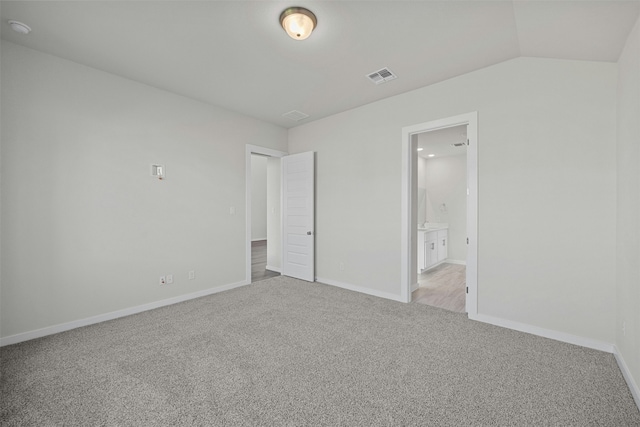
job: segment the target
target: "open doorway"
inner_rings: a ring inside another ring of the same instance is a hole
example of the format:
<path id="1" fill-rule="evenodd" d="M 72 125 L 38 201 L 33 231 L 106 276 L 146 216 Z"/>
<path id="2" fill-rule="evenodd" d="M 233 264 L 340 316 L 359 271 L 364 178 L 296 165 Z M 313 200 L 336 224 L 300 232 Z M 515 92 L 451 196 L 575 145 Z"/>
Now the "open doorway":
<path id="1" fill-rule="evenodd" d="M 465 288 L 465 308 L 469 318 L 475 318 L 477 314 L 478 287 L 477 282 L 478 215 L 477 176 L 478 126 L 477 112 L 470 113 L 406 127 L 402 129 L 402 177 L 401 210 L 402 214 L 401 257 L 401 299 L 406 302 L 412 302 L 412 291 L 418 287 L 418 211 L 419 207 L 418 176 L 418 146 L 419 134 L 462 126 L 466 127 L 467 135 L 466 178 L 466 236 L 463 241 L 466 245 Z M 423 230 L 424 232 L 436 231 L 436 246 L 444 237 L 447 246 L 448 232 L 440 236 L 438 230 Z M 443 260 L 437 251 L 429 255 L 436 258 L 436 263 Z M 443 209 L 448 210 L 446 203 Z M 442 208 L 441 203 L 436 209 Z"/>
<path id="2" fill-rule="evenodd" d="M 415 134 L 417 158 L 417 266 L 417 281 L 412 289 L 412 302 L 433 306 L 456 312 L 466 312 L 466 266 L 467 172 L 467 124 Z"/>
<path id="3" fill-rule="evenodd" d="M 251 283 L 281 275 L 278 260 L 274 255 L 280 251 L 280 158 L 251 153 L 252 192 L 251 209 Z"/>
<path id="4" fill-rule="evenodd" d="M 281 200 L 281 179 L 280 174 L 281 166 L 280 159 L 288 153 L 257 146 L 246 145 L 246 255 L 246 283 L 251 283 L 280 275 L 281 267 L 281 241 L 282 231 Z"/>

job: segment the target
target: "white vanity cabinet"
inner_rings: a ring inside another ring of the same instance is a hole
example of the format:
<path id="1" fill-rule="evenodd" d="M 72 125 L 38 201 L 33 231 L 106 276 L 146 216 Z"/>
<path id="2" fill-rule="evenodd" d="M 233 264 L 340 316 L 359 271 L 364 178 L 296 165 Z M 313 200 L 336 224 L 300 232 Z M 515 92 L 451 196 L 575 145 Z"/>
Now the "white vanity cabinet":
<path id="1" fill-rule="evenodd" d="M 434 231 L 425 233 L 425 269 L 430 268 L 438 262 L 438 251 L 437 232 Z"/>
<path id="2" fill-rule="evenodd" d="M 437 262 L 440 262 L 448 258 L 448 229 L 437 230 Z"/>
<path id="3" fill-rule="evenodd" d="M 418 233 L 417 243 L 418 261 L 418 274 L 422 273 L 426 270 L 431 268 L 447 259 L 448 255 L 448 232 L 447 228 L 431 228 L 433 229 L 419 230 Z"/>

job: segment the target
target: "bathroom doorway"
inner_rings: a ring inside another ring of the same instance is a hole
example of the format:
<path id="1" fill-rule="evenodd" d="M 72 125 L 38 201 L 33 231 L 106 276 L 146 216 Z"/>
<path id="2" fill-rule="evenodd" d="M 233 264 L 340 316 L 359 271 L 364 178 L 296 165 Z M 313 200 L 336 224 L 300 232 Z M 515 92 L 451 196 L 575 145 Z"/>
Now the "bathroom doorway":
<path id="1" fill-rule="evenodd" d="M 466 243 L 467 195 L 467 124 L 455 126 L 416 134 L 417 174 L 416 180 L 417 192 L 417 281 L 412 288 L 411 301 L 457 312 L 466 312 L 466 269 L 467 247 Z"/>
<path id="2" fill-rule="evenodd" d="M 464 271 L 465 282 L 464 291 L 465 302 L 464 306 L 469 318 L 477 318 L 478 286 L 477 282 L 478 248 L 478 182 L 477 178 L 478 128 L 478 112 L 464 114 L 402 128 L 402 178 L 401 209 L 402 216 L 401 229 L 401 300 L 411 303 L 413 291 L 419 288 L 418 275 L 418 248 L 424 248 L 420 258 L 424 257 L 424 263 L 421 267 L 421 274 L 428 270 L 438 274 L 437 266 L 462 265 L 443 261 L 448 259 L 449 227 L 440 223 L 421 224 L 420 236 L 418 230 L 419 199 L 418 182 L 418 153 L 420 134 L 462 126 L 466 128 L 467 141 L 466 152 L 466 232 L 462 242 L 466 247 L 466 263 Z M 450 214 L 450 206 L 445 202 L 431 203 L 435 220 L 441 220 Z M 445 245 L 447 251 L 438 251 L 439 245 Z M 427 239 L 432 239 L 434 245 L 426 245 Z M 452 252 L 452 260 L 459 256 Z M 429 205 L 425 205 L 425 215 Z M 426 202 L 426 190 L 423 196 Z"/>

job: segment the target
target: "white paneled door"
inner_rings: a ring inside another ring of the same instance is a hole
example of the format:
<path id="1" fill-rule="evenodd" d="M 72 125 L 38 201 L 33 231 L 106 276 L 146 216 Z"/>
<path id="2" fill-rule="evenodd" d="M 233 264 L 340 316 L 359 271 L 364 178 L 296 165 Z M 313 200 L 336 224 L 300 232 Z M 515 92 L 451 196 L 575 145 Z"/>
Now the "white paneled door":
<path id="1" fill-rule="evenodd" d="M 314 152 L 306 152 L 282 157 L 283 203 L 283 253 L 282 274 L 288 276 L 312 282 L 314 281 L 314 248 L 315 240 L 314 217 Z"/>

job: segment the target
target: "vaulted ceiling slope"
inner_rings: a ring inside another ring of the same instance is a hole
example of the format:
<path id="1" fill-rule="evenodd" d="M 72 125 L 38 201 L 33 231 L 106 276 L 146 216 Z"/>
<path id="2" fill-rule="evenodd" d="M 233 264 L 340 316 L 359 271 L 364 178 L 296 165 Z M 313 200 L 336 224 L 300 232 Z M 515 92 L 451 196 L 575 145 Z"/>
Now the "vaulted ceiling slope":
<path id="1" fill-rule="evenodd" d="M 182 95 L 216 105 L 285 127 L 290 127 L 434 83 L 520 56 L 615 62 L 640 11 L 640 1 L 438 1 L 419 1 L 11 1 L 1 1 L 0 8 L 2 39 Z M 306 41 L 291 40 L 279 25 L 279 14 L 289 6 L 306 6 L 316 14 L 319 25 Z M 399 78 L 379 85 L 372 84 L 365 75 L 387 66 Z M 12 31 L 6 21 L 11 19 L 27 23 L 34 31 L 22 36 Z M 281 116 L 292 110 L 302 111 L 310 116 L 298 122 Z"/>

